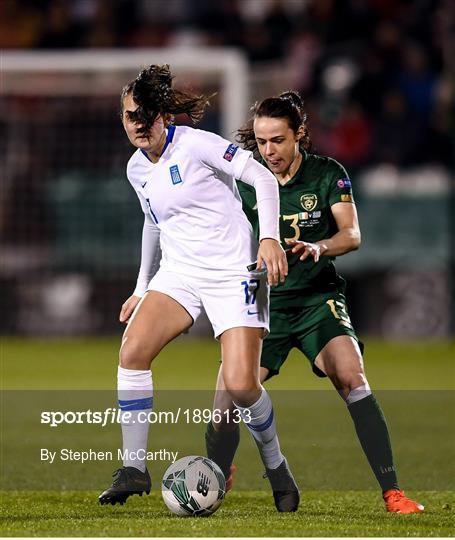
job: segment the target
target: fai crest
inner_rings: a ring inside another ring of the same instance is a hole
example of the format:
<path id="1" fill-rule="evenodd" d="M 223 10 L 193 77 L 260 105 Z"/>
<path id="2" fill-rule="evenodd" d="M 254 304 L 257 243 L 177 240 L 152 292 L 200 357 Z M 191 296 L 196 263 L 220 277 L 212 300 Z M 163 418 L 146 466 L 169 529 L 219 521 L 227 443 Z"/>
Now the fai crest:
<path id="1" fill-rule="evenodd" d="M 316 208 L 318 200 L 316 195 L 314 194 L 305 194 L 300 197 L 300 202 L 303 208 L 308 212 L 310 212 Z"/>

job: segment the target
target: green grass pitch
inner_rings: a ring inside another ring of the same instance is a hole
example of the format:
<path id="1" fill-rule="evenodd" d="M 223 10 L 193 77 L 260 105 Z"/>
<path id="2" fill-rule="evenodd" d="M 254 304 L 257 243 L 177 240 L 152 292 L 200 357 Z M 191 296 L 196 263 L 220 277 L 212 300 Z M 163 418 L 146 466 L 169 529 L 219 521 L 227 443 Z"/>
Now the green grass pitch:
<path id="1" fill-rule="evenodd" d="M 298 513 L 283 515 L 276 513 L 266 481 L 261 478 L 262 467 L 255 447 L 244 428 L 236 461 L 239 469 L 235 486 L 217 512 L 209 518 L 177 518 L 168 512 L 159 494 L 160 478 L 168 463 L 150 463 L 153 485 L 152 495 L 145 497 L 131 497 L 125 506 L 102 507 L 97 504 L 97 496 L 107 485 L 117 463 L 46 465 L 38 463 L 36 447 L 61 444 L 78 447 L 118 445 L 120 437 L 118 425 L 103 431 L 67 426 L 53 430 L 38 425 L 36 413 L 42 405 L 67 398 L 76 411 L 101 394 L 103 404 L 110 401 L 115 382 L 118 339 L 101 339 L 46 341 L 3 338 L 1 345 L 2 432 L 0 468 L 1 489 L 1 536 L 188 536 L 192 537 L 223 536 L 344 536 L 405 537 L 454 536 L 454 447 L 454 342 L 428 342 L 416 344 L 367 342 L 365 360 L 369 382 L 379 396 L 389 423 L 400 480 L 406 492 L 427 506 L 425 514 L 406 516 L 386 514 L 380 493 L 357 443 L 351 421 L 340 399 L 327 380 L 321 380 L 312 375 L 306 360 L 296 352 L 292 353 L 281 375 L 268 383 L 273 395 L 281 443 L 300 485 L 302 500 Z M 199 341 L 184 338 L 170 345 L 158 358 L 153 369 L 156 393 L 156 407 L 178 398 L 191 405 L 209 406 L 218 367 L 218 345 L 211 341 Z M 175 447 L 184 455 L 204 452 L 204 426 L 195 424 L 170 429 L 152 425 L 150 436 L 151 447 L 159 438 L 161 446 Z"/>
<path id="2" fill-rule="evenodd" d="M 267 537 L 271 536 L 294 537 L 331 536 L 414 537 L 453 536 L 453 511 L 449 493 L 417 492 L 419 499 L 432 505 L 425 514 L 405 516 L 386 514 L 379 502 L 377 493 L 369 491 L 303 493 L 299 511 L 294 514 L 277 514 L 272 507 L 269 493 L 259 492 L 231 493 L 218 511 L 210 518 L 180 518 L 169 514 L 157 492 L 145 499 L 134 496 L 123 507 L 100 507 L 94 503 L 95 493 L 91 492 L 16 492 L 9 494 L 2 502 L 4 517 L 2 536 L 89 536 L 152 537 L 157 536 L 220 537 Z"/>

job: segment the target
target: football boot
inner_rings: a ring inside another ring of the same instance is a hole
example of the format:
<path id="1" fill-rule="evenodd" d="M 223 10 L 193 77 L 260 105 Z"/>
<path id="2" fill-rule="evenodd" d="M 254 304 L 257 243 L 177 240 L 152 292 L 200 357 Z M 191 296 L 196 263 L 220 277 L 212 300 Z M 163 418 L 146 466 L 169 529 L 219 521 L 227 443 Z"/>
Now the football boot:
<path id="1" fill-rule="evenodd" d="M 424 506 L 419 503 L 412 500 L 405 496 L 405 494 L 402 490 L 392 489 L 384 492 L 383 494 L 383 498 L 385 502 L 386 509 L 388 512 L 392 512 L 404 514 L 419 513 L 424 511 Z"/>
<path id="2" fill-rule="evenodd" d="M 290 470 L 286 459 L 285 458 L 278 468 L 274 469 L 270 469 L 266 468 L 266 472 L 264 476 L 268 478 L 272 488 L 275 505 L 279 512 L 294 512 L 297 510 L 300 500 L 300 496 L 298 488 Z"/>
<path id="3" fill-rule="evenodd" d="M 115 505 L 117 502 L 123 505 L 129 496 L 136 494 L 142 496 L 143 492 L 149 495 L 151 488 L 151 480 L 147 469 L 143 472 L 134 467 L 123 467 L 116 470 L 113 474 L 114 480 L 111 487 L 105 490 L 99 497 L 100 504 L 110 504 Z"/>

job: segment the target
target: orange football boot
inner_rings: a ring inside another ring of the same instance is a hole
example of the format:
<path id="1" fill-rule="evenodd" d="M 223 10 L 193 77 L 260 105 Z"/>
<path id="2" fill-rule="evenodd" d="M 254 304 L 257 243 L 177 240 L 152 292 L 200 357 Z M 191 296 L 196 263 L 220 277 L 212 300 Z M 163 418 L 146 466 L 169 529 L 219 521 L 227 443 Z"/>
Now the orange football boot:
<path id="1" fill-rule="evenodd" d="M 234 482 L 234 477 L 237 471 L 237 469 L 236 465 L 232 464 L 230 467 L 230 474 L 228 478 L 226 480 L 226 484 L 225 491 L 227 492 L 231 490 L 233 486 Z"/>
<path id="2" fill-rule="evenodd" d="M 405 494 L 402 490 L 392 489 L 384 492 L 383 494 L 383 498 L 385 502 L 386 509 L 388 512 L 392 512 L 404 514 L 419 513 L 424 511 L 424 506 L 419 503 L 412 500 L 405 496 Z"/>

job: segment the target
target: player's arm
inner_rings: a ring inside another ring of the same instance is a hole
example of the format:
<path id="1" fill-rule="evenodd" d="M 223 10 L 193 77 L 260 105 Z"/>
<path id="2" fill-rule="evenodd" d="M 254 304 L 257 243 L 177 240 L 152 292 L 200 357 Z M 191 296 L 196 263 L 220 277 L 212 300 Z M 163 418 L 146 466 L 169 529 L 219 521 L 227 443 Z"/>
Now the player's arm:
<path id="1" fill-rule="evenodd" d="M 149 283 L 151 279 L 157 271 L 159 267 L 161 256 L 161 251 L 159 242 L 160 236 L 159 230 L 148 214 L 145 214 L 142 237 L 141 262 L 139 272 L 135 289 L 132 295 L 123 303 L 119 317 L 120 322 L 127 323 L 139 302 L 146 291 Z"/>
<path id="2" fill-rule="evenodd" d="M 277 285 L 279 281 L 283 282 L 288 272 L 288 267 L 286 257 L 279 240 L 279 195 L 277 181 L 270 171 L 253 159 L 251 152 L 245 150 L 214 134 L 205 132 L 205 134 L 195 132 L 192 142 L 192 155 L 200 158 L 202 162 L 224 174 L 229 178 L 235 178 L 253 187 L 256 193 L 259 222 L 259 238 L 260 244 L 257 257 L 257 268 L 260 269 L 264 262 L 267 268 L 268 282 L 272 285 Z"/>
<path id="3" fill-rule="evenodd" d="M 335 235 L 327 239 L 320 240 L 314 243 L 295 241 L 290 241 L 286 242 L 292 247 L 292 253 L 299 253 L 301 261 L 311 256 L 316 263 L 321 256 L 335 257 L 342 255 L 359 248 L 361 241 L 361 236 L 356 208 L 354 203 L 339 202 L 331 205 L 331 210 L 337 225 L 338 231 Z"/>
<path id="4" fill-rule="evenodd" d="M 284 282 L 288 272 L 288 267 L 285 253 L 281 247 L 279 240 L 279 194 L 277 181 L 271 172 L 252 158 L 249 158 L 241 173 L 238 177 L 241 181 L 255 188 L 259 221 L 259 238 L 260 244 L 257 257 L 257 269 L 261 268 L 264 262 L 267 269 L 269 285 L 277 285 L 279 281 Z"/>

